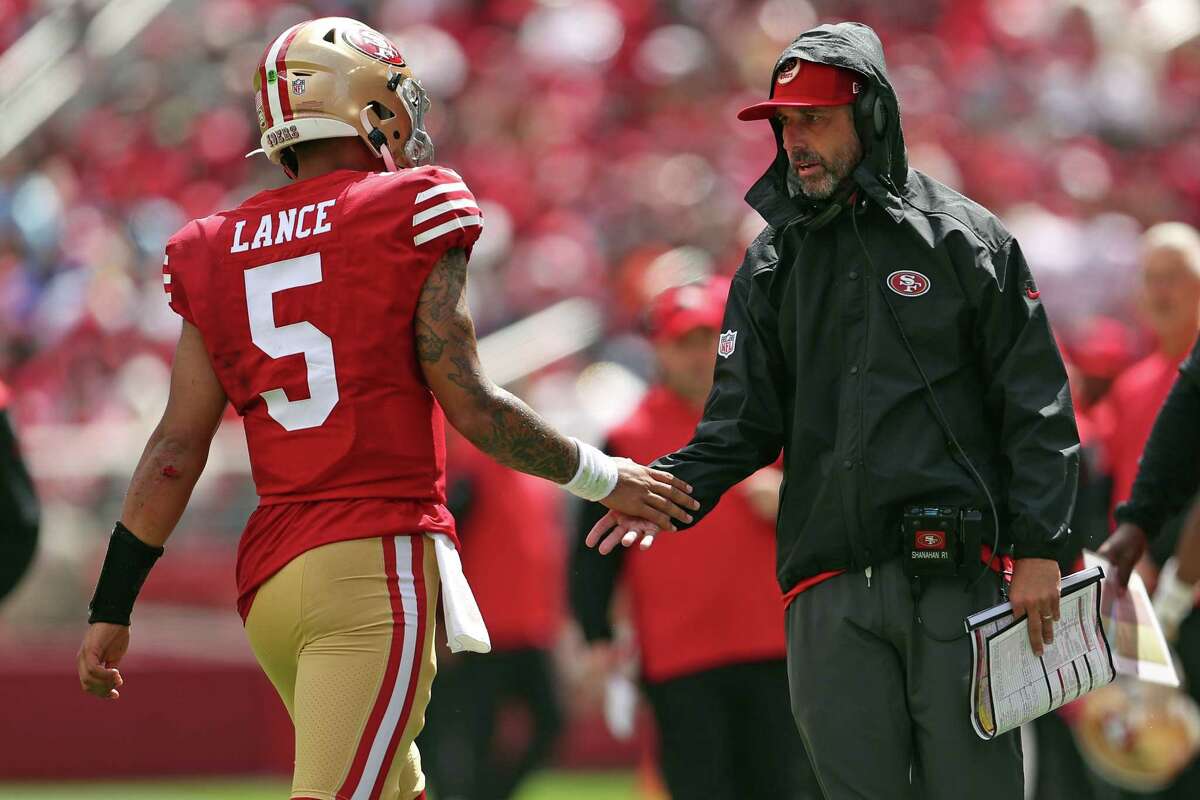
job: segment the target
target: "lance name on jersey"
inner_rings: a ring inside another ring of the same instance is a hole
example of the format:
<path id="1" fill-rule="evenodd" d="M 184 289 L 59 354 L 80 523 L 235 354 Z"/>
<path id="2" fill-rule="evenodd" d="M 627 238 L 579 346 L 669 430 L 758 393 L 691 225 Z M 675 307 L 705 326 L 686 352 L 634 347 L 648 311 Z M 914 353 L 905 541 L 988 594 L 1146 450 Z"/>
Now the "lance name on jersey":
<path id="1" fill-rule="evenodd" d="M 326 219 L 327 212 L 336 202 L 335 198 L 314 204 L 309 204 L 261 216 L 253 239 L 249 244 L 242 239 L 247 220 L 236 221 L 230 253 L 239 253 L 279 244 L 328 232 L 333 227 Z M 278 224 L 276 229 L 272 220 L 277 220 Z M 310 214 L 312 218 L 311 227 L 309 221 Z"/>

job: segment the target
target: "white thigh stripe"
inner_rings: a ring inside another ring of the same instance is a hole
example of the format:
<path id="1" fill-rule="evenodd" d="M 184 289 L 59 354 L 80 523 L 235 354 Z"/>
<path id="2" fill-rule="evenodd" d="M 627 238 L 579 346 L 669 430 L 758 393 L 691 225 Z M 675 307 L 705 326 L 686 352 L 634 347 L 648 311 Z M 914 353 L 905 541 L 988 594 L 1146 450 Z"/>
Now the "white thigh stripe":
<path id="1" fill-rule="evenodd" d="M 452 199 L 431 207 L 416 214 L 413 218 L 413 225 L 416 226 L 429 220 L 442 215 L 448 212 L 458 209 L 470 209 L 476 212 L 479 210 L 476 205 L 474 199 Z"/>
<path id="2" fill-rule="evenodd" d="M 360 780 L 352 795 L 351 800 L 368 800 L 385 766 L 383 762 L 388 747 L 399 724 L 416 659 L 417 636 L 419 623 L 411 540 L 410 536 L 395 536 L 396 567 L 403 619 L 403 640 L 400 664 L 388 703 L 379 727 L 375 734 Z"/>
<path id="3" fill-rule="evenodd" d="M 476 215 L 455 217 L 437 226 L 414 236 L 414 245 L 420 245 L 456 230 L 464 229 L 471 226 L 477 226 L 482 227 L 482 217 Z"/>

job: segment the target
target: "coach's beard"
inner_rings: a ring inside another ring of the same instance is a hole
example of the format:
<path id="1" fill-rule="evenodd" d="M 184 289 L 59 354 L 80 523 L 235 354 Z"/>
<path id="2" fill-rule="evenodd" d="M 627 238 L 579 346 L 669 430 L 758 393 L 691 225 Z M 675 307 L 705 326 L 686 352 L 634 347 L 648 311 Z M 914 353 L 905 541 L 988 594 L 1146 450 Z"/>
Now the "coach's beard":
<path id="1" fill-rule="evenodd" d="M 842 182 L 850 175 L 861 156 L 857 147 L 852 147 L 845 151 L 834 155 L 833 159 L 826 159 L 814 150 L 793 150 L 790 159 L 790 168 L 787 175 L 787 183 L 790 194 L 794 197 L 798 196 L 810 201 L 820 201 L 830 198 Z"/>

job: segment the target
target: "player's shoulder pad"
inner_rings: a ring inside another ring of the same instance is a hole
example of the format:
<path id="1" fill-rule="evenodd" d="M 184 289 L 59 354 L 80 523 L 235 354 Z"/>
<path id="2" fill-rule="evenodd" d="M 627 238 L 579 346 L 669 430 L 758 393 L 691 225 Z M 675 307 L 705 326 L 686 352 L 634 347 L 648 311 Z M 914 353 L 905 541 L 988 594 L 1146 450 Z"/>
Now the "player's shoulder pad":
<path id="1" fill-rule="evenodd" d="M 394 172 L 373 173 L 369 178 L 371 191 L 385 193 L 398 200 L 414 203 L 417 196 L 439 186 L 451 186 L 460 187 L 470 195 L 470 190 L 462 176 L 451 168 L 435 165 L 401 169 Z M 442 189 L 442 194 L 450 190 Z"/>
<path id="2" fill-rule="evenodd" d="M 204 246 L 205 236 L 204 223 L 212 218 L 191 220 L 171 235 L 167 241 L 165 248 L 164 268 L 168 268 L 173 260 L 176 267 L 180 267 L 185 259 L 189 260 L 198 257 Z"/>
<path id="3" fill-rule="evenodd" d="M 450 236 L 450 241 L 460 246 L 470 246 L 477 238 L 483 224 L 483 215 L 475 198 L 462 176 L 449 168 L 431 165 L 404 171 L 406 185 L 412 193 L 411 198 L 413 244 L 418 247 L 440 239 L 439 244 L 446 245 L 442 237 Z"/>

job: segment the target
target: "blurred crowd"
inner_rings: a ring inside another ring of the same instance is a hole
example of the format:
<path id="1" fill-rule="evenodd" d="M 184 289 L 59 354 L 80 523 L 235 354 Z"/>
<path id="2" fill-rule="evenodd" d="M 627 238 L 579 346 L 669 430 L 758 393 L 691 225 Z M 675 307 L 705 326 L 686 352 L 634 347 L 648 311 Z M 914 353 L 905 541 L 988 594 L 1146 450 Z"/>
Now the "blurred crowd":
<path id="1" fill-rule="evenodd" d="M 179 323 L 162 302 L 159 268 L 164 241 L 185 219 L 235 205 L 255 190 L 284 180 L 264 159 L 243 158 L 256 144 L 250 85 L 253 68 L 273 34 L 303 17 L 333 14 L 357 16 L 394 37 L 436 101 L 430 122 L 440 160 L 464 174 L 485 206 L 486 230 L 473 262 L 475 312 L 485 332 L 566 296 L 585 295 L 604 302 L 612 334 L 632 329 L 645 296 L 697 273 L 731 273 L 759 224 L 740 197 L 771 158 L 768 126 L 737 123 L 732 110 L 764 93 L 772 60 L 792 35 L 823 19 L 860 18 L 880 30 L 901 101 L 912 163 L 999 212 L 1021 240 L 1067 349 L 1108 347 L 1103 370 L 1119 369 L 1148 347 L 1134 310 L 1136 239 L 1150 222 L 1200 216 L 1200 45 L 1171 0 L 902 0 L 886 4 L 836 1 L 632 0 L 392 0 L 388 2 L 176 0 L 120 51 L 86 63 L 81 90 L 0 163 L 0 374 L 15 388 L 15 416 L 25 425 L 129 418 L 142 412 L 121 377 L 142 353 L 167 358 Z M 0 0 L 0 49 L 53 7 L 75 6 L 70 18 L 82 27 L 103 3 Z"/>

